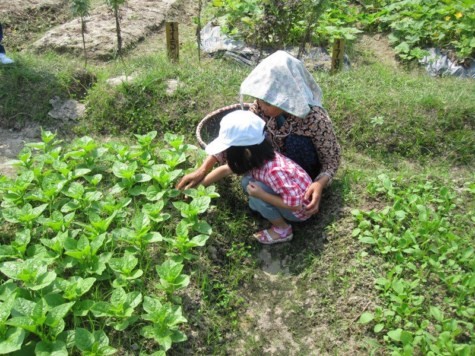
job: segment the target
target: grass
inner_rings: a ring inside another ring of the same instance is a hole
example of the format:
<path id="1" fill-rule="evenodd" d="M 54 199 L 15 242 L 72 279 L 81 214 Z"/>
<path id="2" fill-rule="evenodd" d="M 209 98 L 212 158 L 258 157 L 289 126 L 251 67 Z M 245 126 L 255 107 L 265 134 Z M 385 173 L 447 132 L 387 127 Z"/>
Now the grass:
<path id="1" fill-rule="evenodd" d="M 474 81 L 451 78 L 430 78 L 420 71 L 399 69 L 376 63 L 356 64 L 352 70 L 334 75 L 314 73 L 324 92 L 324 103 L 332 118 L 343 150 L 343 162 L 334 183 L 326 192 L 318 218 L 295 227 L 295 240 L 290 244 L 264 249 L 251 239 L 251 232 L 263 226 L 264 222 L 249 215 L 237 181 L 220 182 L 218 189 L 222 197 L 206 217 L 214 230 L 213 236 L 191 267 L 193 272 L 191 289 L 183 296 L 186 305 L 184 313 L 190 322 L 184 328 L 189 340 L 173 348 L 170 354 L 253 354 L 294 350 L 296 354 L 348 354 L 387 353 L 394 348 L 406 346 L 386 335 L 388 331 L 408 326 L 393 320 L 383 322 L 392 328 L 376 334 L 374 320 L 382 321 L 377 308 L 391 309 L 391 300 L 375 286 L 375 280 L 388 274 L 388 264 L 401 262 L 387 259 L 387 255 L 360 242 L 354 231 L 359 223 L 350 212 L 355 210 L 378 213 L 395 202 L 383 194 L 374 194 L 375 177 L 384 174 L 407 190 L 426 182 L 458 192 L 456 206 L 446 218 L 455 224 L 452 231 L 473 248 L 474 198 L 468 187 L 474 184 L 473 165 L 475 157 L 475 118 Z M 163 51 L 152 54 L 129 53 L 124 62 L 94 63 L 87 68 L 87 80 L 83 80 L 82 60 L 67 55 L 15 53 L 16 66 L 0 68 L 0 124 L 7 127 L 16 118 L 24 117 L 43 123 L 48 123 L 49 99 L 55 95 L 80 99 L 88 105 L 87 117 L 75 129 L 76 134 L 124 138 L 154 129 L 162 134 L 168 131 L 183 134 L 195 145 L 194 129 L 201 118 L 214 109 L 237 102 L 240 83 L 251 69 L 225 60 L 204 58 L 198 64 L 193 36 L 189 35 L 184 41 L 179 64 L 170 66 Z M 434 318 L 429 308 L 422 308 L 413 316 L 414 320 L 430 319 L 436 336 L 440 336 L 448 326 Z M 281 273 L 271 274 L 263 272 L 264 255 L 281 264 Z M 109 86 L 106 79 L 124 74 L 136 76 L 134 81 L 115 87 Z M 474 343 L 473 330 L 468 326 L 460 335 L 450 337 L 453 343 Z M 181 84 L 173 95 L 166 95 L 167 82 L 176 78 Z M 116 337 L 126 351 L 134 337 Z M 376 318 L 365 324 L 359 319 L 370 312 Z M 434 297 L 429 290 L 425 297 L 435 306 Z M 436 290 L 445 296 L 453 292 L 442 288 Z M 421 286 L 430 289 L 437 281 L 433 280 Z M 453 310 L 443 309 L 444 315 L 455 316 Z M 473 273 L 473 267 L 466 265 L 465 270 Z"/>

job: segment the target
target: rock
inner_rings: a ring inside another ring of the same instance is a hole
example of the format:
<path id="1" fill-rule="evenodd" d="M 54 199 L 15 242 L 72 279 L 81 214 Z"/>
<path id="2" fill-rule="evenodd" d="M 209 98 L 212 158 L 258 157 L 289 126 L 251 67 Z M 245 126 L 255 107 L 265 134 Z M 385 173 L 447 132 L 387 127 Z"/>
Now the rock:
<path id="1" fill-rule="evenodd" d="M 29 139 L 37 139 L 41 138 L 41 127 L 37 124 L 33 124 L 30 126 L 28 126 L 24 128 L 23 133 L 24 136 Z"/>
<path id="2" fill-rule="evenodd" d="M 125 83 L 129 83 L 133 81 L 136 77 L 137 76 L 133 74 L 128 76 L 124 75 L 118 77 L 110 78 L 107 81 L 106 79 L 106 83 L 114 87 L 120 85 L 125 82 Z"/>
<path id="3" fill-rule="evenodd" d="M 171 79 L 167 81 L 167 86 L 166 93 L 168 96 L 172 96 L 176 91 L 177 89 L 183 85 L 179 80 L 175 79 Z"/>
<path id="4" fill-rule="evenodd" d="M 63 122 L 67 122 L 72 120 L 76 120 L 81 117 L 85 115 L 85 105 L 80 103 L 75 100 L 69 99 L 63 101 L 57 96 L 50 100 L 50 103 L 54 108 L 47 114 L 51 117 L 55 119 L 62 120 Z"/>
<path id="5" fill-rule="evenodd" d="M 210 245 L 208 247 L 208 251 L 212 260 L 218 260 L 217 253 L 218 252 L 216 248 Z"/>

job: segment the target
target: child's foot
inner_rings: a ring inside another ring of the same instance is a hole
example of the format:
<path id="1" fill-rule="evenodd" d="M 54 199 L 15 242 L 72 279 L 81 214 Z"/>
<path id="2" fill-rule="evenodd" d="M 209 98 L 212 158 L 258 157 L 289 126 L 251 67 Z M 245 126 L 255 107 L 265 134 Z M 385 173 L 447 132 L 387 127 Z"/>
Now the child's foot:
<path id="1" fill-rule="evenodd" d="M 280 228 L 273 225 L 270 229 L 266 229 L 259 232 L 253 235 L 260 243 L 268 245 L 278 243 L 289 241 L 293 238 L 292 226 L 288 224 L 288 227 L 284 228 Z"/>
<path id="2" fill-rule="evenodd" d="M 5 64 L 10 64 L 14 63 L 14 61 L 8 57 L 3 53 L 0 53 L 0 63 Z"/>

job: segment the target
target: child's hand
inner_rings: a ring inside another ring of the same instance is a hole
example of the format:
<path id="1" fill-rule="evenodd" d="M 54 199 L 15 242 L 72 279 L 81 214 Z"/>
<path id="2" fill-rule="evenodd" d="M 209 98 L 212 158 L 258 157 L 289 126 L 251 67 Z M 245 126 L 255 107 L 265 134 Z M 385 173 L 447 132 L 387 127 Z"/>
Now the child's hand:
<path id="1" fill-rule="evenodd" d="M 246 186 L 247 193 L 251 196 L 256 197 L 260 197 L 259 196 L 263 190 L 258 184 L 251 182 Z"/>

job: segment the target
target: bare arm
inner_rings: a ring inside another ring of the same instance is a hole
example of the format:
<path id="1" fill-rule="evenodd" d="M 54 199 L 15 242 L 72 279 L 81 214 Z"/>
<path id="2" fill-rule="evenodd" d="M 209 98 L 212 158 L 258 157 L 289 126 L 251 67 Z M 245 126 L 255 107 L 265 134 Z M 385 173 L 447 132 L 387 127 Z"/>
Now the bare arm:
<path id="1" fill-rule="evenodd" d="M 247 191 L 249 195 L 260 199 L 276 207 L 281 208 L 288 209 L 292 211 L 297 211 L 302 208 L 299 206 L 290 206 L 284 203 L 283 199 L 278 195 L 271 194 L 264 191 L 258 184 L 249 183 L 247 187 Z"/>
<path id="2" fill-rule="evenodd" d="M 208 156 L 200 167 L 195 171 L 184 176 L 176 186 L 176 188 L 181 190 L 195 187 L 200 184 L 207 174 L 212 168 L 216 164 L 217 160 L 215 156 Z"/>
<path id="3" fill-rule="evenodd" d="M 206 187 L 228 176 L 232 174 L 230 167 L 226 164 L 219 167 L 213 170 L 213 171 L 206 175 L 207 176 L 203 179 L 201 183 Z"/>

